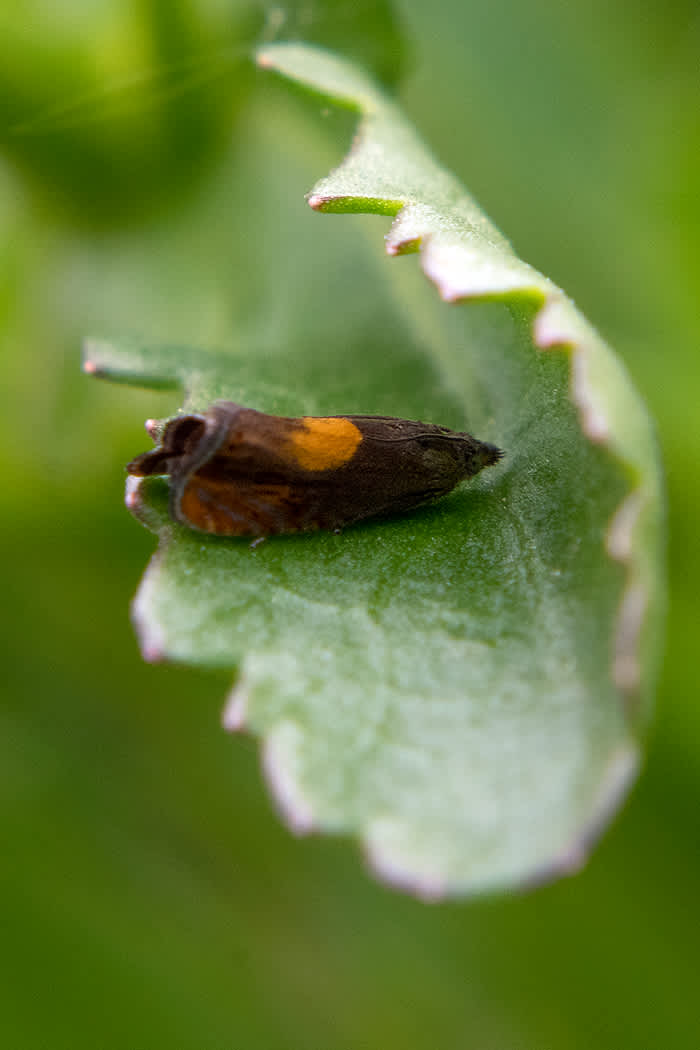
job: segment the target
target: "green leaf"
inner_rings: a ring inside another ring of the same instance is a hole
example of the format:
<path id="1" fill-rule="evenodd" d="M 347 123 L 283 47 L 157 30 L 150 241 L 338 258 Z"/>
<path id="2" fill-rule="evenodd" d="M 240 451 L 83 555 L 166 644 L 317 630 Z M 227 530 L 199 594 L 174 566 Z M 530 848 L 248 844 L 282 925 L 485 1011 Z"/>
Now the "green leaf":
<path id="1" fill-rule="evenodd" d="M 373 250 L 371 220 L 353 219 L 331 253 L 313 222 L 280 187 L 298 176 L 293 158 L 310 149 L 293 112 L 272 92 L 255 114 L 243 172 L 231 176 L 231 208 L 238 209 L 241 289 L 231 343 L 203 352 L 184 347 L 93 340 L 85 351 L 88 372 L 130 382 L 184 387 L 188 413 L 223 397 L 279 414 L 378 413 L 420 418 L 466 430 L 507 450 L 506 459 L 438 503 L 402 518 L 364 523 L 345 532 L 270 538 L 260 546 L 202 535 L 169 521 L 164 480 L 148 478 L 129 488 L 128 505 L 161 539 L 133 606 L 144 656 L 239 670 L 224 720 L 228 728 L 248 727 L 264 739 L 264 766 L 279 806 L 292 827 L 354 834 L 383 878 L 427 896 L 509 887 L 575 869 L 628 786 L 639 761 L 639 735 L 648 717 L 663 601 L 660 571 L 663 517 L 659 466 L 649 419 L 619 362 L 559 289 L 515 256 L 507 242 L 453 178 L 436 165 L 401 114 L 362 73 L 332 55 L 299 45 L 276 45 L 261 51 L 258 62 L 323 99 L 324 115 L 348 107 L 361 117 L 351 154 L 308 197 L 316 210 L 397 214 L 386 241 L 390 255 L 419 250 L 423 270 L 447 302 L 471 301 L 468 307 L 446 306 L 409 260 L 391 263 Z"/>

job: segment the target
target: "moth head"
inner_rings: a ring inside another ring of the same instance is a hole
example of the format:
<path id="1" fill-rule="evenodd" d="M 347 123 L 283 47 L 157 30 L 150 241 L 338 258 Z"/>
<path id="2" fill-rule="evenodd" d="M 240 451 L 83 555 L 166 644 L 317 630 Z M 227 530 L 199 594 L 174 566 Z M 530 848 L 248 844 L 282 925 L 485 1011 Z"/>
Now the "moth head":
<path id="1" fill-rule="evenodd" d="M 192 415 L 178 418 L 168 422 L 161 436 L 161 443 L 159 447 L 137 457 L 126 466 L 130 475 L 142 476 L 171 474 L 178 465 L 191 458 L 200 445 L 207 429 L 206 419 L 201 416 Z"/>

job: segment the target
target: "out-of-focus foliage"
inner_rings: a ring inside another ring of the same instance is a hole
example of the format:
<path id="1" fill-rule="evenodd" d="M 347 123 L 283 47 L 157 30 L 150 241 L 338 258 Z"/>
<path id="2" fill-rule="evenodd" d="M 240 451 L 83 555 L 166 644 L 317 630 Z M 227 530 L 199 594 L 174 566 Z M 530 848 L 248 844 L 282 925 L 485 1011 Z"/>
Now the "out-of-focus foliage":
<path id="1" fill-rule="evenodd" d="M 95 202 L 87 233 L 78 202 L 92 193 L 83 154 L 66 150 L 61 192 L 36 194 L 43 172 L 7 146 L 0 174 L 0 339 L 5 397 L 0 433 L 6 455 L 1 511 L 5 546 L 2 796 L 4 837 L 2 1041 L 10 1047 L 327 1047 L 544 1046 L 555 1048 L 693 1046 L 695 1025 L 693 916 L 699 871 L 695 836 L 700 727 L 692 656 L 700 579 L 696 469 L 700 457 L 698 271 L 700 139 L 697 74 L 700 37 L 695 10 L 678 5 L 499 3 L 426 5 L 406 0 L 401 12 L 415 39 L 416 72 L 403 89 L 404 104 L 439 156 L 461 175 L 525 257 L 569 290 L 619 349 L 657 417 L 671 496 L 671 630 L 649 763 L 635 796 L 583 874 L 527 897 L 429 908 L 373 885 L 343 841 L 294 841 L 270 814 L 253 745 L 231 740 L 216 725 L 223 679 L 141 663 L 125 612 L 152 542 L 121 507 L 124 462 L 143 447 L 142 419 L 171 413 L 174 396 L 91 384 L 79 375 L 79 343 L 85 332 L 106 326 L 214 345 L 226 321 L 226 294 L 236 295 L 230 237 L 250 246 L 249 227 L 227 228 L 225 207 L 206 214 L 213 184 L 225 186 L 230 164 L 246 161 L 226 145 L 231 102 L 220 82 L 210 83 L 202 112 L 223 112 L 207 164 L 170 191 L 151 192 L 151 205 L 131 210 L 128 179 L 123 204 Z M 109 92 L 116 76 L 98 52 L 122 49 L 121 73 L 142 72 L 152 11 L 165 18 L 175 4 L 113 4 L 111 9 L 130 23 L 129 32 L 82 33 Z M 309 168 L 289 171 L 290 206 L 304 209 L 303 191 L 342 154 L 310 135 L 305 105 L 281 101 L 280 134 L 309 137 Z M 34 72 L 14 49 L 28 84 L 57 52 L 57 23 L 24 14 L 27 36 L 42 58 Z M 345 222 L 366 222 L 374 237 L 379 219 L 307 217 L 330 259 L 337 256 Z M 203 273 L 197 301 L 183 301 L 175 294 L 184 264 Z M 172 156 L 190 170 L 197 143 L 196 120 Z M 165 63 L 202 51 L 196 33 L 189 48 L 166 53 Z M 239 145 L 256 115 L 240 111 Z M 293 260 L 292 243 L 256 247 L 256 252 L 287 250 Z M 98 143 L 105 125 L 95 112 L 91 134 Z M 191 1 L 192 25 L 209 6 Z M 29 98 L 22 120 L 38 117 Z"/>
<path id="2" fill-rule="evenodd" d="M 307 40 L 339 51 L 362 63 L 384 81 L 393 83 L 404 63 L 405 44 L 387 0 L 295 0 L 283 6 L 266 5 L 253 0 L 72 0 L 56 5 L 43 0 L 29 0 L 0 12 L 0 148 L 53 220 L 63 213 L 73 226 L 118 229 L 152 217 L 186 189 L 194 187 L 223 155 L 252 82 L 251 51 L 257 43 L 274 40 Z"/>

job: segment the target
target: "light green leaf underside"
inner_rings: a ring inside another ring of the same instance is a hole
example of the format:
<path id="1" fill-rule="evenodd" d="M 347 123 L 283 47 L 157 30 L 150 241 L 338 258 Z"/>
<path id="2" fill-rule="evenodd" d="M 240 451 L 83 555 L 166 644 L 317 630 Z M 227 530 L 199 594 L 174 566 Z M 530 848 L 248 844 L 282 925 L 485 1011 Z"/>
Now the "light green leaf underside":
<path id="1" fill-rule="evenodd" d="M 293 827 L 351 832 L 361 839 L 376 870 L 396 883 L 429 895 L 507 886 L 576 867 L 633 775 L 650 690 L 660 613 L 659 563 L 661 502 L 656 454 L 648 419 L 618 362 L 561 291 L 518 258 L 455 180 L 437 167 L 402 116 L 360 73 L 328 54 L 298 45 L 277 45 L 260 53 L 260 64 L 361 115 L 359 134 L 344 164 L 314 187 L 309 203 L 324 210 L 398 213 L 386 242 L 391 254 L 420 248 L 422 267 L 446 300 L 498 300 L 455 309 L 441 304 L 407 261 L 375 264 L 366 245 L 350 244 L 330 277 L 304 249 L 283 262 L 289 276 L 280 284 L 287 341 L 272 348 L 261 309 L 258 328 L 247 318 L 248 349 L 212 351 L 92 343 L 87 348 L 88 371 L 130 381 L 184 386 L 190 411 L 222 396 L 281 414 L 373 412 L 428 419 L 468 430 L 507 449 L 507 459 L 434 506 L 401 519 L 368 523 L 341 534 L 280 537 L 251 550 L 248 543 L 204 536 L 174 525 L 167 516 L 164 481 L 143 482 L 129 493 L 132 508 L 161 538 L 137 597 L 134 612 L 146 656 L 240 669 L 225 718 L 232 728 L 245 724 L 263 737 L 265 768 L 279 805 Z"/>

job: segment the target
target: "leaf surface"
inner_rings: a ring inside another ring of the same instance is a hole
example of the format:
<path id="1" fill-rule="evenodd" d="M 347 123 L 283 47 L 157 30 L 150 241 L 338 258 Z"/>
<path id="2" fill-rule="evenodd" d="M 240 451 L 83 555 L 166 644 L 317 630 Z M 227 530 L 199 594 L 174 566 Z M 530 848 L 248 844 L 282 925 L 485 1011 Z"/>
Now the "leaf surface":
<path id="1" fill-rule="evenodd" d="M 403 518 L 369 522 L 342 533 L 279 537 L 258 546 L 198 534 L 169 521 L 165 481 L 148 478 L 128 490 L 130 507 L 161 540 L 135 600 L 135 618 L 145 656 L 239 671 L 224 717 L 229 728 L 248 727 L 264 739 L 264 766 L 279 806 L 292 827 L 357 835 L 381 876 L 427 896 L 507 887 L 576 868 L 628 785 L 638 763 L 638 738 L 648 714 L 662 604 L 660 573 L 662 506 L 657 455 L 648 418 L 620 363 L 558 288 L 520 260 L 455 179 L 437 166 L 395 105 L 349 63 L 303 45 L 279 44 L 259 52 L 259 63 L 322 99 L 321 117 L 349 108 L 361 120 L 353 148 L 339 167 L 315 186 L 308 201 L 318 211 L 397 215 L 385 242 L 391 255 L 419 251 L 421 266 L 446 302 L 441 302 L 410 260 L 391 262 L 374 251 L 371 220 L 353 219 L 332 253 L 321 235 L 306 232 L 317 219 L 284 202 L 294 219 L 280 226 L 271 188 L 293 178 L 274 150 L 282 126 L 271 107 L 248 175 L 257 192 L 233 191 L 232 204 L 252 230 L 259 214 L 259 230 L 241 238 L 241 290 L 229 344 L 208 350 L 93 340 L 86 349 L 86 368 L 96 374 L 138 383 L 183 386 L 187 413 L 223 397 L 279 414 L 377 413 L 419 418 L 466 430 L 505 449 L 507 458 L 443 500 Z"/>

